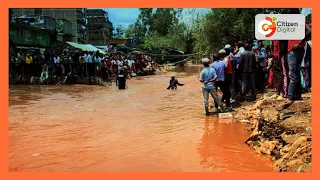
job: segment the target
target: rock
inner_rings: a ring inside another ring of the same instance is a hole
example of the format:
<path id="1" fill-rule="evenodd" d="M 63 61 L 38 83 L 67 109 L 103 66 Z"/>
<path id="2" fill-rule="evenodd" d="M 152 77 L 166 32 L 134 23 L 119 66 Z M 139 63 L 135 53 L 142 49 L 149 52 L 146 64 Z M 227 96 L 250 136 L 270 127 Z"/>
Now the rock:
<path id="1" fill-rule="evenodd" d="M 303 161 L 301 159 L 296 159 L 294 160 L 290 161 L 285 165 L 289 168 L 293 168 L 291 167 L 299 165 L 303 164 Z"/>
<path id="2" fill-rule="evenodd" d="M 253 142 L 252 141 L 247 141 L 246 144 L 250 145 L 248 146 L 253 146 Z"/>
<path id="3" fill-rule="evenodd" d="M 259 134 L 258 130 L 254 130 L 251 135 L 247 138 L 245 142 L 252 141 L 256 139 L 256 138 Z"/>
<path id="4" fill-rule="evenodd" d="M 265 94 L 261 100 L 260 99 L 253 105 L 247 107 L 249 108 L 242 108 L 237 114 L 236 118 L 241 122 L 247 123 L 252 125 L 246 130 L 254 130 L 246 140 L 246 144 L 253 148 L 258 153 L 273 156 L 275 160 L 275 169 L 280 172 L 293 171 L 307 171 L 311 169 L 311 142 L 312 140 L 311 135 L 312 131 L 311 124 L 311 99 L 307 100 L 305 97 L 302 101 L 297 101 L 286 109 L 282 110 L 281 106 L 283 98 L 271 94 L 267 95 Z"/>
<path id="5" fill-rule="evenodd" d="M 274 157 L 275 155 L 275 160 L 279 160 L 281 157 L 282 156 L 278 153 L 275 153 Z"/>
<path id="6" fill-rule="evenodd" d="M 265 143 L 264 141 L 260 147 L 260 149 L 261 153 L 269 155 L 271 155 L 271 153 L 275 148 L 278 143 L 278 141 L 265 141 Z"/>
<path id="7" fill-rule="evenodd" d="M 256 141 L 253 141 L 253 146 L 258 146 L 260 144 Z"/>
<path id="8" fill-rule="evenodd" d="M 239 120 L 240 122 L 245 123 L 250 123 L 250 121 L 246 120 Z"/>
<path id="9" fill-rule="evenodd" d="M 261 154 L 261 151 L 258 149 L 254 150 L 257 152 L 255 153 Z"/>
<path id="10" fill-rule="evenodd" d="M 279 101 L 281 101 L 285 99 L 281 96 L 278 96 L 276 100 Z"/>
<path id="11" fill-rule="evenodd" d="M 291 148 L 297 149 L 300 145 L 301 147 L 301 144 L 305 143 L 305 141 L 306 143 L 308 138 L 304 136 L 303 137 L 299 137 L 292 145 Z"/>

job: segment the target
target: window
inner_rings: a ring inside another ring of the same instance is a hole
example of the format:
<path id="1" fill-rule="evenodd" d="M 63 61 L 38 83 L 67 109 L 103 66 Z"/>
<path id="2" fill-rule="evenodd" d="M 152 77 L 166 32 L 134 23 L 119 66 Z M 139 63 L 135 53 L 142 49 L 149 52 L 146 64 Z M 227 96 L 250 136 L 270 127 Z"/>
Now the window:
<path id="1" fill-rule="evenodd" d="M 35 8 L 34 13 L 35 11 L 35 15 L 42 15 L 42 8 Z"/>
<path id="2" fill-rule="evenodd" d="M 23 29 L 19 29 L 19 37 L 23 39 L 24 38 L 24 34 Z"/>

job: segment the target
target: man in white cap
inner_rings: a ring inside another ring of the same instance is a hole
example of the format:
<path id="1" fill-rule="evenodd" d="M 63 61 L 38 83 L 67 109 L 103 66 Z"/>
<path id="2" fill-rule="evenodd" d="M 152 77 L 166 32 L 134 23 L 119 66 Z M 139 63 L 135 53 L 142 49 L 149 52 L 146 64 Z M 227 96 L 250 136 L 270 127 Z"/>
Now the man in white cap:
<path id="1" fill-rule="evenodd" d="M 228 111 L 231 111 L 232 110 L 230 102 L 230 99 L 231 95 L 227 77 L 228 73 L 230 73 L 230 70 L 231 66 L 227 64 L 231 64 L 230 62 L 228 63 L 228 55 L 227 55 L 225 50 L 223 49 L 221 49 L 218 54 L 219 58 L 210 66 L 214 69 L 215 69 L 217 76 L 217 78 L 214 84 L 215 84 L 216 89 L 217 91 L 219 87 L 222 92 L 223 92 L 222 101 L 225 102 L 228 109 Z M 218 111 L 218 105 L 216 101 L 215 104 L 216 111 Z M 228 68 L 229 66 L 229 70 Z"/>
<path id="2" fill-rule="evenodd" d="M 209 93 L 210 93 L 216 103 L 218 103 L 222 110 L 225 111 L 225 109 L 217 94 L 217 92 L 214 83 L 217 78 L 217 75 L 215 69 L 214 69 L 209 66 L 209 61 L 211 61 L 207 58 L 203 58 L 202 61 L 203 64 L 205 68 L 201 71 L 199 81 L 203 83 L 202 88 L 203 95 L 204 99 L 205 111 L 205 115 L 208 116 L 209 114 Z"/>

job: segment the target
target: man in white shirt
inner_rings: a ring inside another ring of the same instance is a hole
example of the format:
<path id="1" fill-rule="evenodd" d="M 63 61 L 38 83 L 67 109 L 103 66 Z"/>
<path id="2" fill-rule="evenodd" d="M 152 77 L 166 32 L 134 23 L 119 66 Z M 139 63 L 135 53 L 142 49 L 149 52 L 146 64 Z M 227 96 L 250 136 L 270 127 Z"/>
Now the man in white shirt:
<path id="1" fill-rule="evenodd" d="M 128 60 L 128 64 L 130 68 L 131 69 L 134 62 L 133 60 Z"/>
<path id="2" fill-rule="evenodd" d="M 237 47 L 235 51 L 235 56 L 236 60 L 235 58 L 236 63 L 235 61 L 236 66 L 235 70 L 234 87 L 235 93 L 241 93 L 241 89 L 242 85 L 241 80 L 241 73 L 239 69 L 240 58 L 242 53 L 245 52 L 244 45 L 242 41 L 240 41 L 237 43 Z"/>
<path id="3" fill-rule="evenodd" d="M 90 53 L 86 53 L 85 57 L 86 63 L 92 63 L 92 55 L 91 57 Z"/>
<path id="4" fill-rule="evenodd" d="M 120 70 L 123 66 L 123 61 L 121 60 L 117 60 L 118 64 L 118 70 L 120 73 Z"/>
<path id="5" fill-rule="evenodd" d="M 56 64 L 60 63 L 60 57 L 56 55 L 54 57 L 54 63 L 58 63 Z"/>

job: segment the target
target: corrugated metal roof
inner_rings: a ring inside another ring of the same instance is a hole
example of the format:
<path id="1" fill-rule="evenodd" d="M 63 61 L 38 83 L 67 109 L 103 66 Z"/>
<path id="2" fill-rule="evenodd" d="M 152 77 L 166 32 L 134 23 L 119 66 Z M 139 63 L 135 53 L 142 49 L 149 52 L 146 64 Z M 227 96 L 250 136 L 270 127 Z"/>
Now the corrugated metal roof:
<path id="1" fill-rule="evenodd" d="M 86 44 L 85 46 L 93 50 L 94 52 L 99 51 L 99 53 L 104 54 L 106 54 L 106 52 L 105 52 L 90 44 Z"/>
<path id="2" fill-rule="evenodd" d="M 100 52 L 98 53 L 105 54 L 107 53 L 97 48 L 90 44 L 80 44 L 73 42 L 67 42 L 67 43 L 75 48 L 80 49 L 83 51 L 95 52 L 98 51 Z"/>

